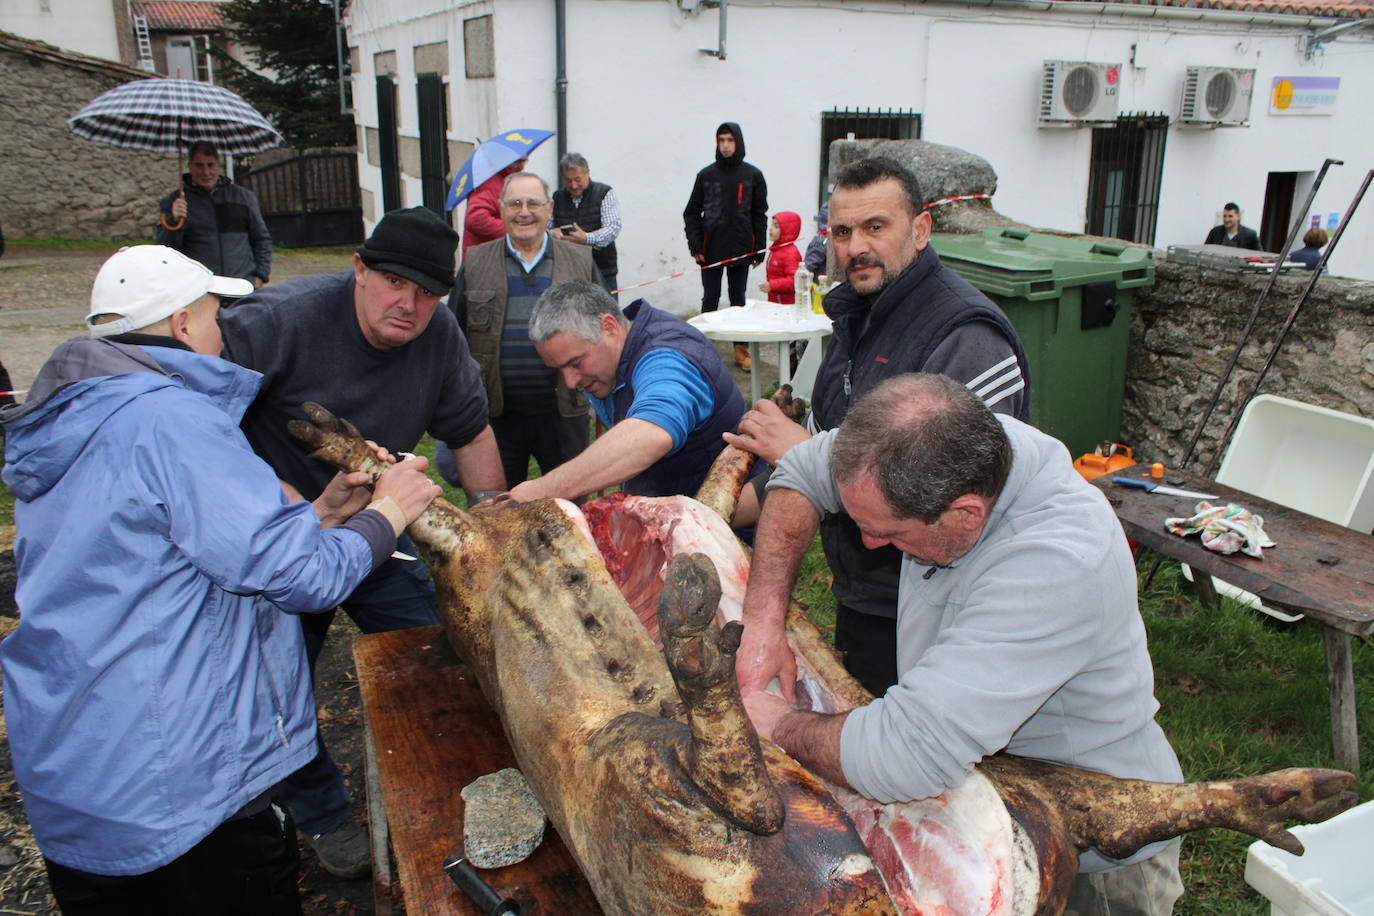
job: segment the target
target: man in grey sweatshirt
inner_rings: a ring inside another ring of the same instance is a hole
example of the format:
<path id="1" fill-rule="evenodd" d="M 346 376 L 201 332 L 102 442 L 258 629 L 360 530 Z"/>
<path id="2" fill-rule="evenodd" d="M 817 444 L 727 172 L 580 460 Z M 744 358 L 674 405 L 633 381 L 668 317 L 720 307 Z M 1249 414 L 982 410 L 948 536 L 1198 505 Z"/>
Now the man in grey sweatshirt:
<path id="1" fill-rule="evenodd" d="M 791 448 L 777 467 L 759 527 L 744 613 L 745 631 L 736 666 L 746 706 L 760 733 L 827 778 L 883 803 L 935 796 L 959 784 L 981 758 L 1001 751 L 1126 777 L 1180 781 L 1178 761 L 1154 718 L 1153 673 L 1137 603 L 1133 563 L 1121 527 L 1105 498 L 1075 472 L 1063 444 L 1014 418 L 996 415 L 963 386 L 940 375 L 908 374 L 880 384 L 851 408 L 842 426 Z M 872 703 L 839 716 L 803 712 L 761 689 L 776 675 L 790 701 L 796 671 L 776 608 L 785 608 L 798 564 L 822 514 L 845 512 L 856 522 L 869 549 L 891 543 L 902 552 L 897 625 L 899 683 Z M 1084 851 L 1071 912 L 1105 912 L 1098 904 L 1129 901 L 1142 914 L 1168 914 L 1179 894 L 1176 843 L 1148 846 L 1127 861 L 1111 861 L 1093 850 Z"/>

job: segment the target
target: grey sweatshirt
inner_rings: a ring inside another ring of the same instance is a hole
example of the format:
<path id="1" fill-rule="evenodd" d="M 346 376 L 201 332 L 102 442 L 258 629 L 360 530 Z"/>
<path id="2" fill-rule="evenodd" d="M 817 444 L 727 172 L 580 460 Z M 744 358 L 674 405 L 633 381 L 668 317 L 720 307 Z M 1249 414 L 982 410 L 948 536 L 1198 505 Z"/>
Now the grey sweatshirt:
<path id="1" fill-rule="evenodd" d="M 969 770 L 985 756 L 1001 751 L 1126 777 L 1178 782 L 1182 773 L 1170 745 L 1154 719 L 1153 673 L 1137 603 L 1135 572 L 1121 526 L 1103 495 L 1075 472 L 1064 444 L 1013 418 L 998 415 L 1013 447 L 1014 464 L 975 547 L 949 567 L 933 569 L 904 554 L 900 577 L 897 633 L 900 682 L 879 699 L 849 714 L 841 734 L 841 764 L 846 778 L 859 793 L 883 802 L 931 797 L 962 782 Z M 800 491 L 823 514 L 844 511 L 828 459 L 834 431 L 820 434 L 788 451 L 768 485 Z M 1097 870 L 1108 861 L 1086 855 L 1084 870 Z M 1133 862 L 1158 850 L 1150 846 Z"/>

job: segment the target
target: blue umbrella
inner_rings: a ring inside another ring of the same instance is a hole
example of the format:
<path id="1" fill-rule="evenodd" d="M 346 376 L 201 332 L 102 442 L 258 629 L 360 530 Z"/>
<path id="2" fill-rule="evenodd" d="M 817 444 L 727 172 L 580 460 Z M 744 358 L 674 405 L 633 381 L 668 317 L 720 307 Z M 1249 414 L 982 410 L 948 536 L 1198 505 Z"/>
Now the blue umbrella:
<path id="1" fill-rule="evenodd" d="M 546 140 L 554 135 L 553 131 L 537 129 L 519 129 L 500 133 L 483 141 L 458 170 L 455 176 L 445 204 L 446 212 L 456 207 L 474 190 L 506 167 L 520 159 L 527 158 L 533 150 Z"/>

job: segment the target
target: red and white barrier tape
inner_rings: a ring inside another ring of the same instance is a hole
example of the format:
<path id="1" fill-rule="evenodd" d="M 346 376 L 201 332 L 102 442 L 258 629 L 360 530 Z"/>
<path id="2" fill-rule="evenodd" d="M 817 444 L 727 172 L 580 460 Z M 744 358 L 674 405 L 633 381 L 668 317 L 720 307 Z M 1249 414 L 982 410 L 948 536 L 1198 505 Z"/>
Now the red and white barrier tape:
<path id="1" fill-rule="evenodd" d="M 22 390 L 0 391 L 0 397 L 7 396 L 20 396 L 28 393 L 29 389 L 20 389 Z"/>
<path id="2" fill-rule="evenodd" d="M 772 246 L 705 265 L 698 266 L 650 280 L 617 289 L 612 292 L 619 293 L 652 285 L 668 280 L 680 278 L 696 272 L 728 264 L 734 261 L 757 256 L 768 253 Z M 924 204 L 923 209 L 928 209 L 959 201 L 982 199 L 990 199 L 992 195 L 986 194 L 969 195 L 950 197 Z"/>

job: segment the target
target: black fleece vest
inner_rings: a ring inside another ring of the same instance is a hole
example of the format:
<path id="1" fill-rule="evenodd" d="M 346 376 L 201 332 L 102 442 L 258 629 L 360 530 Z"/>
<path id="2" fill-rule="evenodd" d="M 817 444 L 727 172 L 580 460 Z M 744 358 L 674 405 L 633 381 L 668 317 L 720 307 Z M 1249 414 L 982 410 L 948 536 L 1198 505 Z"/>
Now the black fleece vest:
<path id="1" fill-rule="evenodd" d="M 701 332 L 668 313 L 656 309 L 640 298 L 622 311 L 632 323 L 617 369 L 617 377 L 626 383 L 615 393 L 615 417 L 618 421 L 626 416 L 634 400 L 632 376 L 638 361 L 651 350 L 668 348 L 680 353 L 704 375 L 711 387 L 714 411 L 702 427 L 690 432 L 681 448 L 623 484 L 621 489 L 632 494 L 650 496 L 695 495 L 715 458 L 725 445 L 721 434 L 735 430 L 745 410 L 743 397 L 713 345 Z"/>
<path id="2" fill-rule="evenodd" d="M 601 206 L 606 195 L 612 188 L 608 185 L 591 180 L 582 195 L 580 207 L 574 204 L 571 195 L 561 188 L 553 193 L 553 226 L 558 227 L 573 223 L 588 233 L 602 228 Z M 615 276 L 617 272 L 617 255 L 616 246 L 614 242 L 602 248 L 593 248 L 593 260 L 605 278 Z"/>

